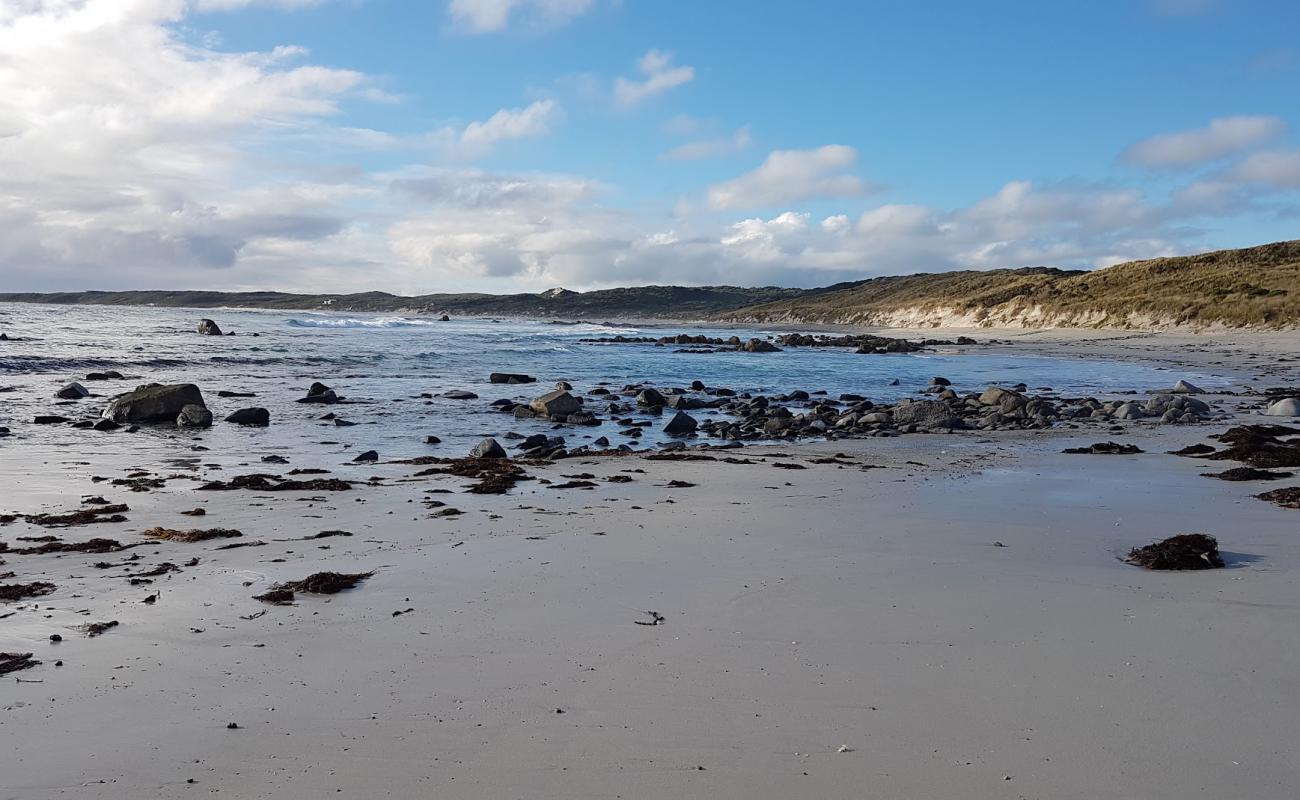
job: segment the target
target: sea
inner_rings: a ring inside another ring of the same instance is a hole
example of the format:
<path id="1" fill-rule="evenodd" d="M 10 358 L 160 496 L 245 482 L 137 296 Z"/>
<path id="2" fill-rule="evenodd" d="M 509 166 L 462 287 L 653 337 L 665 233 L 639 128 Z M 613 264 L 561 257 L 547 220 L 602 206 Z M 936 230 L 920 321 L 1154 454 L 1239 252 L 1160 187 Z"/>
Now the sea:
<path id="1" fill-rule="evenodd" d="M 460 456 L 485 436 L 561 434 L 573 448 L 605 435 L 615 446 L 656 447 L 668 441 L 657 421 L 639 441 L 622 438 L 612 422 L 582 428 L 514 418 L 489 407 L 495 399 L 528 400 L 567 380 L 580 395 L 600 385 L 616 392 L 627 384 L 687 388 L 693 381 L 755 394 L 776 395 L 796 390 L 859 394 L 879 403 L 917 396 L 937 375 L 949 379 L 958 391 L 979 391 L 988 385 L 1019 385 L 1069 398 L 1168 389 L 1179 377 L 1208 388 L 1229 384 L 1227 377 L 1171 372 L 1163 368 L 1124 361 L 1055 358 L 1016 354 L 1014 345 L 982 353 L 980 348 L 944 348 L 913 354 L 859 355 L 846 348 L 790 348 L 774 353 L 683 353 L 674 345 L 596 343 L 582 340 L 603 337 L 663 336 L 680 333 L 764 338 L 784 331 L 690 326 L 468 318 L 441 321 L 436 317 L 270 310 L 0 304 L 0 329 L 11 339 L 0 343 L 0 424 L 12 432 L 0 440 L 0 451 L 32 442 L 86 455 L 105 449 L 130 453 L 142 462 L 208 450 L 255 456 L 309 452 L 345 461 L 353 453 L 374 449 L 385 459 L 427 455 Z M 171 426 L 151 426 L 133 434 L 31 424 L 36 414 L 58 414 L 76 419 L 96 417 L 111 395 L 150 383 L 197 383 L 218 423 L 210 430 L 180 431 Z M 269 408 L 273 424 L 264 430 L 221 423 L 227 414 L 249 405 Z M 296 403 L 317 380 L 353 402 L 329 407 Z M 69 381 L 79 381 L 96 396 L 71 402 L 57 400 L 54 393 Z M 539 379 L 534 385 L 494 385 L 487 381 L 491 372 L 525 373 Z M 199 336 L 195 329 L 200 318 L 213 318 L 229 336 Z M 123 380 L 86 382 L 87 372 L 121 371 Z M 455 400 L 440 396 L 452 389 L 477 393 L 477 400 Z M 218 398 L 218 390 L 254 392 L 255 398 Z M 341 427 L 319 417 L 330 412 L 356 425 Z M 605 416 L 606 401 L 588 397 L 588 407 Z M 700 420 L 719 412 L 691 411 Z M 431 434 L 442 441 L 434 446 L 424 442 Z"/>

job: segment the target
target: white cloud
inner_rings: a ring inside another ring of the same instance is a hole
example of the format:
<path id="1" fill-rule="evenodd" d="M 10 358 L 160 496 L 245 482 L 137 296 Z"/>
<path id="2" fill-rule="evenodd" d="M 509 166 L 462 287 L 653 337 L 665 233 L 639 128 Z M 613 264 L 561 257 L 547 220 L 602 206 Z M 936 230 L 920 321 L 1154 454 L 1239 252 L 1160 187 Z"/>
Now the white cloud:
<path id="1" fill-rule="evenodd" d="M 682 161 L 708 159 L 737 154 L 747 149 L 751 143 L 750 126 L 744 126 L 730 136 L 687 142 L 671 149 L 660 156 L 661 160 L 672 161 Z"/>
<path id="2" fill-rule="evenodd" d="M 558 114 L 559 108 L 555 101 L 548 99 L 537 101 L 524 108 L 500 109 L 486 121 L 469 123 L 459 136 L 460 142 L 472 148 L 487 147 L 504 140 L 542 136 L 550 132 L 550 126 Z"/>
<path id="3" fill-rule="evenodd" d="M 853 148 L 843 145 L 827 145 L 811 150 L 774 150 L 758 168 L 735 179 L 711 186 L 708 190 L 709 205 L 715 209 L 760 208 L 817 197 L 838 197 L 862 194 L 869 188 L 858 176 L 844 173 L 856 163 L 857 154 Z"/>
<path id="4" fill-rule="evenodd" d="M 1195 166 L 1249 150 L 1282 135 L 1286 130 L 1285 121 L 1273 116 L 1232 116 L 1212 119 L 1207 127 L 1157 135 L 1141 141 L 1127 148 L 1120 157 L 1124 162 L 1152 168 L 1174 168 Z"/>
<path id="5" fill-rule="evenodd" d="M 451 0 L 448 6 L 448 13 L 455 28 L 464 32 L 476 34 L 499 32 L 509 27 L 512 22 L 521 21 L 525 24 L 546 28 L 561 26 L 593 9 L 596 0 Z"/>
<path id="6" fill-rule="evenodd" d="M 1239 182 L 1268 185 L 1281 188 L 1300 189 L 1300 150 L 1269 151 L 1252 154 L 1227 172 L 1229 176 Z"/>
<path id="7" fill-rule="evenodd" d="M 689 66 L 672 66 L 673 54 L 651 49 L 638 62 L 638 69 L 646 77 L 640 81 L 619 76 L 614 81 L 614 100 L 617 105 L 627 107 L 638 104 L 654 96 L 689 82 L 695 77 L 694 68 Z"/>

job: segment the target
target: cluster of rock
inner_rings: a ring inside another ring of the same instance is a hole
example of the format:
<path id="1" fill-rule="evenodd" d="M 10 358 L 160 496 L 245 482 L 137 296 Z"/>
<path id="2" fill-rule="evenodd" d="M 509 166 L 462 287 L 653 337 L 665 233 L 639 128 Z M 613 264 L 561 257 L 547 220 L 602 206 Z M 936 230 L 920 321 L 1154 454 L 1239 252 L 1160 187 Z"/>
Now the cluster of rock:
<path id="1" fill-rule="evenodd" d="M 841 336 L 815 335 L 793 333 L 777 336 L 775 343 L 762 339 L 752 338 L 746 341 L 737 336 L 724 338 L 684 333 L 665 337 L 631 337 L 622 335 L 581 339 L 582 342 L 623 344 L 634 343 L 649 343 L 657 346 L 680 345 L 713 349 L 691 349 L 678 352 L 709 352 L 732 351 L 755 352 L 779 352 L 782 347 L 835 347 L 850 348 L 860 354 L 879 354 L 919 352 L 933 346 L 954 345 L 975 345 L 977 341 L 964 336 L 954 340 L 925 339 L 915 342 L 904 339 L 861 334 Z"/>

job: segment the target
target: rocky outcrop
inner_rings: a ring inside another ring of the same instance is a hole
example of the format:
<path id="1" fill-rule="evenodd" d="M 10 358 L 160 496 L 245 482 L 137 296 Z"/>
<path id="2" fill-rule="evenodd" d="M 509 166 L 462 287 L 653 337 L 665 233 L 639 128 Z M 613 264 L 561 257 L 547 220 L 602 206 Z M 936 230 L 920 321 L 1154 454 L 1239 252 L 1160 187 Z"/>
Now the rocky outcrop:
<path id="1" fill-rule="evenodd" d="M 102 417 L 120 423 L 159 422 L 176 420 L 186 406 L 191 405 L 206 409 L 206 405 L 197 385 L 187 383 L 168 385 L 152 384 L 139 387 L 135 390 L 113 397 L 102 413 Z"/>

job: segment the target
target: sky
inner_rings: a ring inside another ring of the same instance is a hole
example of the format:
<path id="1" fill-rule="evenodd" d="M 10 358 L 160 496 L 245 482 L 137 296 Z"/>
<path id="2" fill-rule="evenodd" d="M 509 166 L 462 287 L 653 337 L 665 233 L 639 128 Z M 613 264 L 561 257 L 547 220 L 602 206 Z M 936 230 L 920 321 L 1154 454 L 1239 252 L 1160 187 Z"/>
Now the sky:
<path id="1" fill-rule="evenodd" d="M 700 0 L 0 0 L 0 291 L 151 289 L 280 290 L 310 292 L 515 292 L 667 283 L 814 286 L 892 274 L 1042 265 L 1094 268 L 1129 260 L 1300 238 L 1300 3 L 1289 0 L 1098 0 L 1089 3 Z"/>

